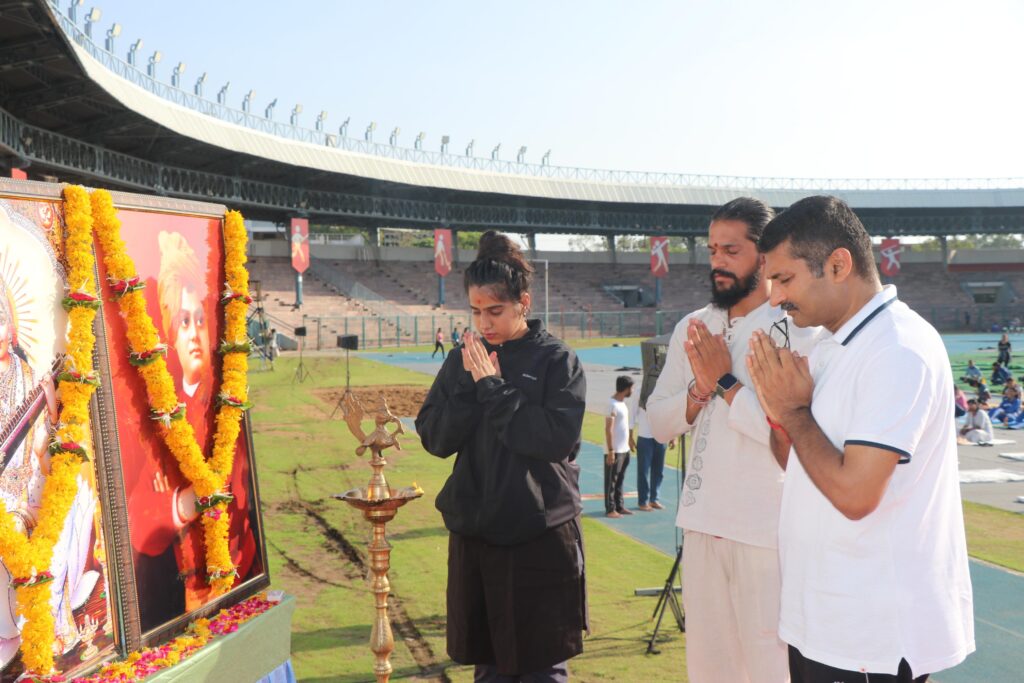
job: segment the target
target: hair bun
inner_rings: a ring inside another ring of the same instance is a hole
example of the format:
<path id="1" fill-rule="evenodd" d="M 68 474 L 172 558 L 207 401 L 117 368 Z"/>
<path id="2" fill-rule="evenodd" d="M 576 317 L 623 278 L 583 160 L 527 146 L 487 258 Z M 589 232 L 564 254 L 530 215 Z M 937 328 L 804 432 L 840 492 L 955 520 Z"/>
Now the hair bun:
<path id="1" fill-rule="evenodd" d="M 509 253 L 519 249 L 511 241 L 508 237 L 493 230 L 488 230 L 480 238 L 478 246 L 477 260 L 484 260 L 508 261 Z"/>
<path id="2" fill-rule="evenodd" d="M 476 259 L 465 272 L 464 284 L 467 290 L 471 286 L 498 284 L 502 285 L 506 291 L 506 296 L 513 301 L 518 301 L 523 293 L 528 292 L 532 279 L 533 269 L 526 259 L 519 245 L 506 235 L 493 230 L 488 230 L 480 237 Z"/>

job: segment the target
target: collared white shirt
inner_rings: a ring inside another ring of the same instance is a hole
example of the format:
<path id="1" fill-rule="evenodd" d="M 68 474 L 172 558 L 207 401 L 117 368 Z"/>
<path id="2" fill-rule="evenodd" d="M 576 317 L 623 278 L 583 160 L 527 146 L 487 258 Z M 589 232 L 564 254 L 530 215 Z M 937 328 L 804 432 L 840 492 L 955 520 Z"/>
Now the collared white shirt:
<path id="1" fill-rule="evenodd" d="M 811 409 L 817 423 L 831 443 L 841 452 L 846 444 L 866 444 L 897 453 L 901 457 L 877 510 L 856 522 L 843 516 L 812 483 L 794 450 L 789 457 L 780 518 L 779 543 L 782 578 L 780 637 L 808 658 L 840 669 L 895 674 L 901 659 L 906 658 L 916 676 L 953 667 L 974 650 L 973 607 L 957 468 L 952 375 L 947 353 L 936 330 L 896 298 L 896 288 L 888 285 L 831 337 L 818 344 L 809 358 L 815 383 Z"/>
<path id="2" fill-rule="evenodd" d="M 665 365 L 647 402 L 647 414 L 653 437 L 663 443 L 692 430 L 691 451 L 676 522 L 679 527 L 765 548 L 776 548 L 778 541 L 778 519 L 784 474 L 771 453 L 769 445 L 769 427 L 750 380 L 746 364 L 750 338 L 755 329 L 769 333 L 773 325 L 785 320 L 791 348 L 807 356 L 822 328 L 796 328 L 781 309 L 766 302 L 745 316 L 729 321 L 727 311 L 710 305 L 692 313 L 677 324 L 670 341 Z M 694 376 L 684 348 L 689 321 L 692 317 L 703 321 L 712 333 L 725 335 L 732 359 L 732 373 L 742 384 L 730 405 L 716 396 L 700 411 L 693 425 L 686 421 L 687 389 Z"/>

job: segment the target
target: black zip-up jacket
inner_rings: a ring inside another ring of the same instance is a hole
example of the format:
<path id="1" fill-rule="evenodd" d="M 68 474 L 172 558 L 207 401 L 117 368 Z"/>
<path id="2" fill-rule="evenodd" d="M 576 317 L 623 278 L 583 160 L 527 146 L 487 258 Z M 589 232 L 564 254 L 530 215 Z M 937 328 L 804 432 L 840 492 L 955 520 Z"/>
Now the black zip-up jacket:
<path id="1" fill-rule="evenodd" d="M 575 461 L 580 447 L 586 388 L 583 368 L 572 349 L 543 330 L 540 320 L 530 320 L 527 335 L 495 347 L 485 344 L 488 353 L 496 350 L 502 377 L 486 377 L 475 383 L 463 366 L 461 347 L 450 351 L 416 419 L 416 428 L 426 451 L 443 458 L 458 453 L 453 471 L 437 497 L 436 505 L 450 531 L 501 545 L 512 545 L 532 540 L 548 529 L 566 522 L 580 515 L 579 466 Z"/>

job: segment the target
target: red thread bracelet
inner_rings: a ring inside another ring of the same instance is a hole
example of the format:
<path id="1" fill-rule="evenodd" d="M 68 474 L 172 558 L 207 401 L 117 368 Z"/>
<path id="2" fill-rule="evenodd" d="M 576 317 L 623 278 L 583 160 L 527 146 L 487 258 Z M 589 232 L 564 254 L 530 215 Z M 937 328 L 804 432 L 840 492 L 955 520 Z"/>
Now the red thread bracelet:
<path id="1" fill-rule="evenodd" d="M 771 429 L 781 432 L 785 436 L 787 440 L 792 441 L 792 440 L 788 433 L 785 429 L 781 424 L 774 421 L 766 415 L 766 420 Z"/>

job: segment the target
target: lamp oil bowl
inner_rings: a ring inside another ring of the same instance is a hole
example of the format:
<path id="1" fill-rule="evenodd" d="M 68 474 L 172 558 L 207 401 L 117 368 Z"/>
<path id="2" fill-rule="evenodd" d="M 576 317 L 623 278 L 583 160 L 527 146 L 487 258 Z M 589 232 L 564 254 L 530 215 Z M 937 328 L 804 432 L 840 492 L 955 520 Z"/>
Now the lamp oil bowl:
<path id="1" fill-rule="evenodd" d="M 395 646 L 387 610 L 390 587 L 389 578 L 391 545 L 386 539 L 386 524 L 396 517 L 398 509 L 410 501 L 423 496 L 423 491 L 416 485 L 394 490 L 388 485 L 383 470 L 387 463 L 383 456 L 384 450 L 392 447 L 402 450 L 398 438 L 404 431 L 402 424 L 391 412 L 382 396 L 379 409 L 369 414 L 351 392 L 346 391 L 341 401 L 344 419 L 352 433 L 361 442 L 355 451 L 359 456 L 370 450 L 370 465 L 373 471 L 368 486 L 349 490 L 335 497 L 362 511 L 364 518 L 371 524 L 372 534 L 368 548 L 372 575 L 371 590 L 375 597 L 376 615 L 371 634 L 370 647 L 375 656 L 374 675 L 379 683 L 387 683 L 393 670 L 389 659 Z M 367 435 L 362 428 L 362 420 L 373 418 L 375 429 Z M 388 431 L 388 425 L 396 425 L 393 431 Z"/>

